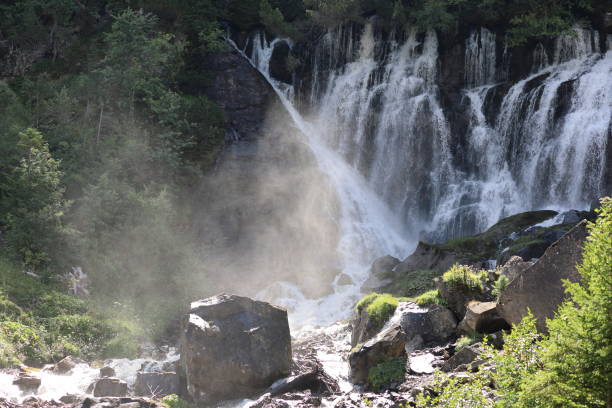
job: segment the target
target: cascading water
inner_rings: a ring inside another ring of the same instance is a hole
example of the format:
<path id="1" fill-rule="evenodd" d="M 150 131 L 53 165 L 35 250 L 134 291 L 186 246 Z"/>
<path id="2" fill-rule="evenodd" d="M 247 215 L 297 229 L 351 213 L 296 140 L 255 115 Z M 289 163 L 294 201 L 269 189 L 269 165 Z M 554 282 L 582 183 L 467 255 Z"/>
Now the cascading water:
<path id="1" fill-rule="evenodd" d="M 502 82 L 507 79 L 510 53 L 506 44 L 497 65 L 497 34 L 483 28 L 473 31 L 465 41 L 464 103 L 466 107 L 467 128 L 464 135 L 453 135 L 440 96 L 438 81 L 438 40 L 435 33 L 393 32 L 386 36 L 367 23 L 361 30 L 355 25 L 341 26 L 323 35 L 310 56 L 312 71 L 308 92 L 298 102 L 310 102 L 306 121 L 292 104 L 293 88 L 274 80 L 269 73 L 269 62 L 278 39 L 270 42 L 261 33 L 252 38 L 250 60 L 273 85 L 316 158 L 322 171 L 331 179 L 338 192 L 342 207 L 340 252 L 344 261 L 342 268 L 356 283 L 349 288 L 335 285 L 335 295 L 316 301 L 304 300 L 297 288 L 282 284 L 287 295 L 280 301 L 310 312 L 294 314 L 296 320 L 312 323 L 316 304 L 330 310 L 351 306 L 367 273 L 367 267 L 375 257 L 386 253 L 404 255 L 411 247 L 401 239 L 407 229 L 426 235 L 430 239 L 441 240 L 482 231 L 502 217 L 522 211 L 545 208 L 561 210 L 587 208 L 593 198 L 601 195 L 612 112 L 612 52 L 600 53 L 598 33 L 582 29 L 558 38 L 550 56 L 541 44 L 534 50 L 532 74 L 509 87 Z M 342 315 L 333 315 L 325 324 Z"/>
<path id="2" fill-rule="evenodd" d="M 239 50 L 266 78 L 270 82 L 293 121 L 295 127 L 316 158 L 319 168 L 329 179 L 335 188 L 340 204 L 340 218 L 335 221 L 339 224 L 341 238 L 337 248 L 342 263 L 338 268 L 350 278 L 351 283 L 342 285 L 336 280 L 333 284 L 333 293 L 320 299 L 306 299 L 296 285 L 285 282 L 276 282 L 269 288 L 261 292 L 258 296 L 289 307 L 292 326 L 305 328 L 309 325 L 326 325 L 347 317 L 360 294 L 360 287 L 368 277 L 370 264 L 375 257 L 387 254 L 406 255 L 414 246 L 414 242 L 406 238 L 409 234 L 400 227 L 401 223 L 371 189 L 365 179 L 342 159 L 338 152 L 331 149 L 324 143 L 323 137 L 330 129 L 322 122 L 312 123 L 304 119 L 291 103 L 293 89 L 272 79 L 267 70 L 274 46 L 280 40 L 268 41 L 263 34 L 256 34 L 251 41 L 252 54 L 248 55 Z M 369 53 L 368 44 L 362 40 L 361 47 L 363 53 Z"/>
<path id="3" fill-rule="evenodd" d="M 558 38 L 550 58 L 541 43 L 534 51 L 532 75 L 505 90 L 503 81 L 508 77 L 509 50 L 505 45 L 498 65 L 496 34 L 484 28 L 474 30 L 465 41 L 465 86 L 463 90 L 468 126 L 465 135 L 451 134 L 449 121 L 440 100 L 437 82 L 438 46 L 434 32 L 424 35 L 392 33 L 387 39 L 368 24 L 362 29 L 359 49 L 346 39 L 354 37 L 355 27 L 351 25 L 328 32 L 319 43 L 312 57 L 312 92 L 310 97 L 313 122 L 326 124 L 325 143 L 368 179 L 369 183 L 406 225 L 420 229 L 428 239 L 441 240 L 480 232 L 504 216 L 531 209 L 550 208 L 559 210 L 588 207 L 592 199 L 601 195 L 607 141 L 609 137 L 611 96 L 610 53 L 600 53 L 598 33 L 581 29 Z M 346 53 L 337 52 L 338 44 L 349 44 Z M 501 101 L 492 95 L 505 92 Z"/>

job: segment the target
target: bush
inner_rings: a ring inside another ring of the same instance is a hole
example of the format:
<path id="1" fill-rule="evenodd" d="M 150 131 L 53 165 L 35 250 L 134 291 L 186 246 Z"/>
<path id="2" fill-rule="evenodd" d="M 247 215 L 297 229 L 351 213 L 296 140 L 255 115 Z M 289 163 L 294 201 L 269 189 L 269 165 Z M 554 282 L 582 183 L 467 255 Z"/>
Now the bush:
<path id="1" fill-rule="evenodd" d="M 482 336 L 478 334 L 475 335 L 465 336 L 460 337 L 456 342 L 455 345 L 455 351 L 458 351 L 466 347 L 476 343 L 482 341 Z"/>
<path id="2" fill-rule="evenodd" d="M 446 272 L 442 275 L 443 282 L 451 286 L 456 286 L 454 287 L 462 286 L 469 289 L 482 291 L 484 288 L 484 282 L 487 272 L 485 271 L 476 271 L 468 266 L 455 264 Z"/>
<path id="3" fill-rule="evenodd" d="M 500 295 L 510 282 L 508 276 L 504 275 L 500 275 L 496 281 L 495 282 L 493 287 L 492 294 L 497 297 Z"/>
<path id="4" fill-rule="evenodd" d="M 186 401 L 179 397 L 179 396 L 175 394 L 171 394 L 162 398 L 161 401 L 162 405 L 168 408 L 191 408 L 191 405 Z"/>
<path id="5" fill-rule="evenodd" d="M 406 373 L 406 359 L 394 359 L 386 361 L 380 363 L 370 369 L 368 375 L 368 384 L 373 390 L 378 391 L 383 387 L 395 381 L 403 381 Z"/>
<path id="6" fill-rule="evenodd" d="M 373 293 L 368 295 L 359 301 L 356 308 L 358 314 L 365 309 L 369 317 L 377 327 L 382 327 L 386 322 L 394 313 L 399 301 L 404 299 L 394 297 L 389 294 L 383 294 Z"/>
<path id="7" fill-rule="evenodd" d="M 439 290 L 435 289 L 426 292 L 415 298 L 415 302 L 420 306 L 435 305 L 435 304 L 445 306 L 446 302 L 440 295 Z"/>

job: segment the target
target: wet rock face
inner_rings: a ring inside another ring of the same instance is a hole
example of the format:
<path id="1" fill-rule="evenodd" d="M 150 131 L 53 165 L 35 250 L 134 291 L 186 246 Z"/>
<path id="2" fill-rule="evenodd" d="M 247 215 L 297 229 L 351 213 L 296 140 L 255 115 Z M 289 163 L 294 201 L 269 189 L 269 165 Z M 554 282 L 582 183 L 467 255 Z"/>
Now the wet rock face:
<path id="1" fill-rule="evenodd" d="M 192 303 L 190 312 L 185 316 L 181 341 L 181 364 L 185 371 L 188 392 L 192 399 L 198 403 L 207 403 L 227 399 L 234 399 L 253 395 L 269 386 L 275 381 L 290 374 L 291 370 L 291 340 L 286 311 L 267 303 L 253 300 L 249 298 L 231 295 L 220 295 Z"/>
<path id="2" fill-rule="evenodd" d="M 523 271 L 513 280 L 509 284 L 500 296 L 497 308 L 500 316 L 510 324 L 517 324 L 526 315 L 529 308 L 537 320 L 537 327 L 542 333 L 546 331 L 545 319 L 554 317 L 554 313 L 564 297 L 564 289 L 562 281 L 566 279 L 575 282 L 579 280 L 579 275 L 575 266 L 582 261 L 583 244 L 587 236 L 586 221 L 582 221 L 573 228 L 558 241 L 547 249 L 543 256 L 531 267 Z"/>
<path id="3" fill-rule="evenodd" d="M 202 62 L 203 68 L 211 72 L 213 80 L 206 86 L 200 87 L 196 84 L 188 85 L 196 91 L 202 91 L 222 109 L 228 119 L 228 136 L 234 139 L 245 140 L 258 138 L 264 124 L 267 109 L 270 103 L 275 97 L 273 90 L 262 75 L 250 65 L 248 61 L 237 52 L 232 50 L 227 52 L 215 53 Z"/>
<path id="4" fill-rule="evenodd" d="M 57 374 L 68 374 L 76 365 L 85 363 L 85 361 L 76 357 L 68 356 L 63 359 L 53 366 L 52 371 Z"/>
<path id="5" fill-rule="evenodd" d="M 18 377 L 12 383 L 17 386 L 24 392 L 36 392 L 41 384 L 41 379 L 33 375 L 28 374 L 24 373 L 20 373 Z"/>
<path id="6" fill-rule="evenodd" d="M 158 396 L 162 396 L 172 394 L 178 394 L 180 390 L 180 386 L 179 377 L 176 372 L 138 372 L 137 375 L 134 390 L 135 395 L 144 396 L 149 396 L 153 395 Z"/>

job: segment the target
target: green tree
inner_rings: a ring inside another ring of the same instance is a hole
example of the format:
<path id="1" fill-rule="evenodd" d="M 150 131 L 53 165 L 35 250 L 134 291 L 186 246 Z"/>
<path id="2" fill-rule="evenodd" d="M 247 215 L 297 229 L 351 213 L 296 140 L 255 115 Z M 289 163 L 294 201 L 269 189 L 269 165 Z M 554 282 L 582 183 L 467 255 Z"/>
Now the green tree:
<path id="1" fill-rule="evenodd" d="M 62 235 L 62 218 L 69 203 L 63 198 L 64 190 L 62 183 L 63 173 L 60 168 L 60 162 L 52 157 L 47 143 L 39 131 L 29 128 L 19 134 L 20 140 L 18 146 L 24 150 L 23 158 L 13 172 L 13 177 L 10 190 L 11 211 L 4 216 L 8 227 L 7 242 L 13 253 L 19 255 L 22 261 L 27 267 L 34 268 L 46 265 L 49 260 L 50 252 L 55 248 Z"/>

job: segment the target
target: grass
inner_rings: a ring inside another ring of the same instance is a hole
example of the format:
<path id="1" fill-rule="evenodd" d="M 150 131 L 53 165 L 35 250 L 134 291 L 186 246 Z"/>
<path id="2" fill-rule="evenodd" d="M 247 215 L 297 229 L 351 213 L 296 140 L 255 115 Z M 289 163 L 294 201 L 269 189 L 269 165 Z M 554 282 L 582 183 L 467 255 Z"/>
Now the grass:
<path id="1" fill-rule="evenodd" d="M 365 310 L 375 326 L 382 327 L 386 322 L 394 313 L 399 301 L 408 300 L 405 298 L 398 298 L 386 293 L 381 294 L 377 293 L 371 293 L 363 298 L 357 303 L 356 310 L 358 314 Z"/>
<path id="2" fill-rule="evenodd" d="M 383 387 L 395 381 L 404 381 L 406 370 L 406 359 L 394 359 L 392 360 L 388 360 L 380 363 L 370 369 L 368 375 L 368 384 L 373 390 L 378 391 Z"/>
<path id="3" fill-rule="evenodd" d="M 438 277 L 442 274 L 440 271 L 430 270 L 416 270 L 418 271 L 411 272 L 395 280 L 390 284 L 384 287 L 383 292 L 390 293 L 396 296 L 409 297 L 414 297 L 435 288 L 434 278 Z"/>
<path id="4" fill-rule="evenodd" d="M 133 357 L 137 356 L 139 340 L 144 336 L 144 331 L 128 317 L 114 311 L 96 309 L 91 302 L 83 300 L 62 292 L 61 287 L 43 282 L 26 275 L 15 265 L 0 257 L 0 367 L 12 367 L 20 364 L 37 365 L 56 361 L 68 355 L 78 356 L 87 359 L 113 357 Z"/>
<path id="5" fill-rule="evenodd" d="M 440 295 L 439 291 L 436 289 L 425 292 L 414 299 L 414 302 L 420 306 L 439 305 L 446 306 L 446 302 Z"/>
<path id="6" fill-rule="evenodd" d="M 499 296 L 507 286 L 509 284 L 510 280 L 507 275 L 500 275 L 496 281 L 495 282 L 493 287 L 492 294 L 498 298 Z"/>
<path id="7" fill-rule="evenodd" d="M 483 336 L 479 334 L 474 334 L 476 335 L 464 336 L 461 337 L 456 341 L 455 346 L 455 351 L 458 351 L 466 347 L 479 342 L 483 340 Z"/>
<path id="8" fill-rule="evenodd" d="M 442 278 L 444 283 L 450 286 L 457 287 L 464 287 L 469 289 L 482 291 L 484 288 L 484 282 L 487 272 L 485 271 L 478 271 L 464 265 L 454 264 L 448 271 L 443 274 Z"/>

